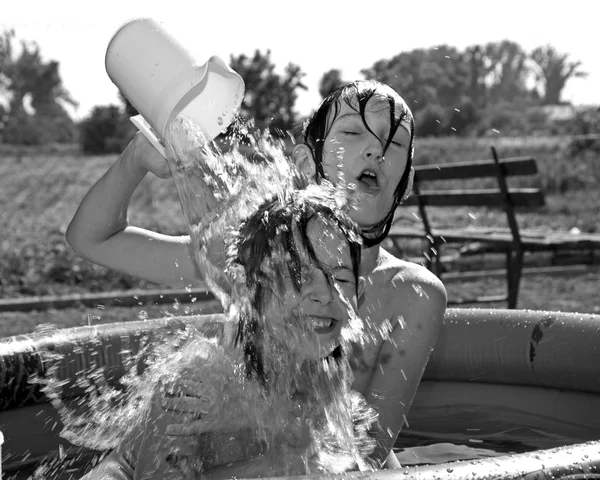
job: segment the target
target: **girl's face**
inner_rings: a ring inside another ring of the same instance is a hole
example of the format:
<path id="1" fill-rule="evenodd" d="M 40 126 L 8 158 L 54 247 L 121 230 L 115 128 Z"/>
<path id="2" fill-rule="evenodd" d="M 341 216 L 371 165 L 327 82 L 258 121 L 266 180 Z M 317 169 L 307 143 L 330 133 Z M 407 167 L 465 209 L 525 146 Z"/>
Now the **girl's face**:
<path id="1" fill-rule="evenodd" d="M 391 207 L 396 189 L 406 168 L 410 144 L 410 132 L 404 121 L 398 128 L 387 150 L 383 152 L 390 133 L 390 114 L 387 100 L 374 95 L 366 105 L 365 117 L 369 130 L 358 111 L 342 101 L 337 115 L 334 119 L 324 145 L 322 163 L 326 177 L 335 184 L 341 181 L 353 186 L 359 196 L 358 207 L 349 214 L 360 227 L 367 227 L 383 219 Z M 403 102 L 397 100 L 396 111 L 401 111 L 405 108 Z"/>
<path id="2" fill-rule="evenodd" d="M 309 240 L 312 245 L 321 268 L 315 265 L 305 250 L 300 252 L 302 264 L 302 286 L 298 293 L 289 277 L 286 281 L 279 295 L 273 295 L 265 311 L 269 330 L 276 342 L 285 346 L 293 353 L 305 359 L 324 358 L 330 354 L 341 344 L 342 330 L 348 326 L 350 315 L 356 315 L 357 307 L 357 288 L 350 251 L 346 238 L 341 232 L 334 230 L 320 219 L 316 218 L 309 222 L 307 232 Z M 298 233 L 294 232 L 297 245 L 301 245 Z"/>

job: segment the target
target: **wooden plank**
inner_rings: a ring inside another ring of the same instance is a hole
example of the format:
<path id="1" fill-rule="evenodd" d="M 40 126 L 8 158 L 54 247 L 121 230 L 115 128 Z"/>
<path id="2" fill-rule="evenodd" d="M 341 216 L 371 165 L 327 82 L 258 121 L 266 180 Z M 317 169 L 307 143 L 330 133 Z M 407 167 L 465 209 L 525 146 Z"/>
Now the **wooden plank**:
<path id="1" fill-rule="evenodd" d="M 551 232 L 520 230 L 521 243 L 525 251 L 533 252 L 550 251 L 558 252 L 569 250 L 600 250 L 600 234 L 580 234 L 576 235 L 565 232 Z M 479 227 L 468 227 L 466 228 L 433 228 L 432 236 L 443 243 L 478 242 L 484 243 L 479 248 L 479 252 L 500 252 L 505 250 L 506 246 L 514 242 L 510 230 L 506 229 Z M 393 225 L 388 235 L 392 240 L 403 238 L 425 238 L 425 230 L 421 227 Z M 471 249 L 476 250 L 476 246 Z"/>
<path id="2" fill-rule="evenodd" d="M 0 299 L 0 312 L 13 311 L 28 311 L 35 310 L 60 309 L 83 305 L 87 307 L 109 306 L 116 307 L 128 307 L 154 304 L 202 302 L 216 300 L 207 286 L 202 286 L 193 289 L 161 290 L 147 290 L 124 291 L 56 296 L 23 297 L 8 299 Z"/>
<path id="3" fill-rule="evenodd" d="M 568 265 L 566 266 L 553 266 L 531 267 L 524 267 L 522 270 L 522 276 L 554 276 L 577 275 L 581 275 L 589 273 L 596 273 L 600 271 L 600 265 Z M 459 272 L 448 272 L 443 274 L 442 278 L 445 283 L 472 281 L 476 281 L 493 278 L 498 279 L 505 279 L 507 273 L 505 269 L 501 268 L 500 269 Z"/>
<path id="4" fill-rule="evenodd" d="M 419 182 L 428 181 L 476 178 L 491 177 L 495 177 L 496 173 L 496 166 L 493 160 L 482 160 L 484 161 L 447 163 L 435 165 L 421 165 L 415 166 L 415 180 Z M 534 175 L 538 172 L 536 159 L 532 157 L 517 157 L 500 160 L 500 162 L 505 176 L 525 175 Z"/>
<path id="5" fill-rule="evenodd" d="M 467 298 L 449 298 L 447 304 L 450 305 L 459 305 L 479 303 L 490 303 L 505 302 L 509 299 L 507 295 L 490 295 L 486 296 L 483 296 Z"/>
<path id="6" fill-rule="evenodd" d="M 442 207 L 457 206 L 489 207 L 502 208 L 503 202 L 500 190 L 496 189 L 482 189 L 478 190 L 453 190 L 431 191 L 423 191 L 418 195 L 410 195 L 403 205 L 410 206 L 418 206 L 420 201 L 424 206 L 438 206 Z M 545 206 L 545 198 L 543 192 L 537 188 L 516 188 L 509 191 L 511 203 L 516 207 L 526 207 L 533 208 Z"/>
<path id="7" fill-rule="evenodd" d="M 497 231 L 484 228 L 444 228 L 442 229 L 433 229 L 432 234 L 436 239 L 441 239 L 442 243 L 474 241 L 491 242 L 502 244 L 510 243 L 513 239 L 509 230 Z M 391 227 L 388 237 L 392 238 L 396 237 L 403 238 L 420 238 L 425 236 L 425 230 L 421 227 L 406 227 L 397 225 Z"/>

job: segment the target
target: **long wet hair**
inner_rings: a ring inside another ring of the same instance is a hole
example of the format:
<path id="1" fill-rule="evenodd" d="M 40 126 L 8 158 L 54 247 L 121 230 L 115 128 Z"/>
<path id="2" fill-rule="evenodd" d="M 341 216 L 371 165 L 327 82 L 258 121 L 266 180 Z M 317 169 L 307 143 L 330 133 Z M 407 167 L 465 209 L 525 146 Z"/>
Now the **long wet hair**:
<path id="1" fill-rule="evenodd" d="M 265 385 L 268 381 L 265 370 L 263 350 L 264 331 L 263 327 L 265 308 L 273 295 L 283 290 L 286 278 L 290 278 L 294 289 L 299 293 L 302 287 L 302 261 L 301 252 L 305 252 L 314 268 L 318 268 L 325 273 L 330 285 L 333 280 L 327 268 L 317 258 L 314 247 L 308 235 L 309 222 L 313 219 L 319 218 L 328 226 L 342 233 L 350 250 L 353 271 L 356 284 L 358 284 L 362 242 L 356 225 L 342 208 L 338 207 L 331 193 L 332 189 L 314 185 L 305 190 L 291 192 L 288 199 L 280 198 L 266 202 L 251 216 L 243 222 L 236 237 L 233 249 L 235 256 L 233 262 L 242 265 L 245 271 L 247 289 L 249 293 L 250 310 L 242 313 L 239 321 L 236 343 L 243 348 L 247 374 L 249 378 L 255 377 Z"/>
<path id="2" fill-rule="evenodd" d="M 377 245 L 383 241 L 388 234 L 392 224 L 395 210 L 408 192 L 411 168 L 413 159 L 415 127 L 412 114 L 405 104 L 403 108 L 397 109 L 397 97 L 389 86 L 373 80 L 362 80 L 348 83 L 339 87 L 324 99 L 317 110 L 312 115 L 305 126 L 304 133 L 304 142 L 311 150 L 315 164 L 318 182 L 326 178 L 322 164 L 324 143 L 340 110 L 343 101 L 360 115 L 365 126 L 369 132 L 373 133 L 366 122 L 365 113 L 367 104 L 371 98 L 375 97 L 387 103 L 389 107 L 390 121 L 390 129 L 387 141 L 383 149 L 384 155 L 387 150 L 398 128 L 403 123 L 410 125 L 410 143 L 408 147 L 408 156 L 405 170 L 395 190 L 393 204 L 382 220 L 367 228 L 362 229 L 361 234 L 364 246 L 368 247 Z"/>

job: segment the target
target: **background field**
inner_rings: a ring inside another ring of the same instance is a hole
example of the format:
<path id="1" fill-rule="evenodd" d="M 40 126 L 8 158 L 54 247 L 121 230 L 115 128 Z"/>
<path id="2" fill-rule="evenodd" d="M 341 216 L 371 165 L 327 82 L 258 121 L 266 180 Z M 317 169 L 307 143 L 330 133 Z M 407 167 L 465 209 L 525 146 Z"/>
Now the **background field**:
<path id="1" fill-rule="evenodd" d="M 65 230 L 79 202 L 87 190 L 115 160 L 115 156 L 82 156 L 76 149 L 48 147 L 44 150 L 0 149 L 0 226 L 0 297 L 5 298 L 157 288 L 157 286 L 95 266 L 75 256 L 64 240 Z M 600 177 L 600 160 L 593 150 L 570 154 L 570 138 L 420 139 L 417 144 L 416 162 L 457 161 L 490 158 L 489 147 L 493 142 L 501 156 L 534 156 L 538 161 L 541 175 L 534 181 L 547 192 L 547 205 L 539 210 L 517 213 L 521 226 L 548 229 L 578 229 L 583 232 L 600 232 L 598 181 Z M 74 308 L 57 311 L 19 313 L 15 312 L 0 313 L 0 336 L 29 332 L 41 324 L 53 324 L 59 327 L 186 313 L 198 313 L 219 310 L 215 302 L 204 305 L 142 305 L 132 308 Z M 600 273 L 590 273 L 576 276 L 528 276 L 523 279 L 519 308 L 587 312 L 600 312 L 600 298 L 597 293 L 600 282 Z M 131 201 L 130 218 L 132 223 L 165 233 L 178 234 L 186 232 L 173 182 L 147 177 L 140 186 Z M 449 224 L 499 225 L 501 216 L 498 212 L 457 209 L 443 220 Z M 500 281 L 490 279 L 483 281 L 448 283 L 450 298 L 474 291 L 487 292 L 500 287 Z M 401 212 L 407 221 L 416 221 L 411 211 Z"/>

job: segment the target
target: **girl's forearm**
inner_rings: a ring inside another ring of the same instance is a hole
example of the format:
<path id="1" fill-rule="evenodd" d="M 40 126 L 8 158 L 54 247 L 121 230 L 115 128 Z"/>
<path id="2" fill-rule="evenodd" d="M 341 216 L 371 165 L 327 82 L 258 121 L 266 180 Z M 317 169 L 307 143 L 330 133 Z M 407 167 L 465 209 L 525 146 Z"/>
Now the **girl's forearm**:
<path id="1" fill-rule="evenodd" d="M 132 194 L 145 176 L 147 171 L 136 163 L 135 158 L 136 143 L 132 141 L 118 159 L 110 168 L 91 188 L 81 202 L 67 230 L 66 237 L 70 245 L 80 254 L 85 257 L 89 250 L 106 241 L 117 233 L 124 230 L 128 226 L 127 212 Z"/>

